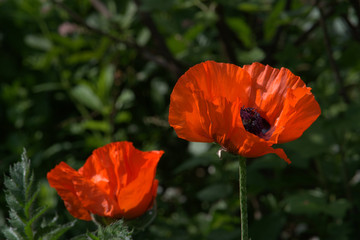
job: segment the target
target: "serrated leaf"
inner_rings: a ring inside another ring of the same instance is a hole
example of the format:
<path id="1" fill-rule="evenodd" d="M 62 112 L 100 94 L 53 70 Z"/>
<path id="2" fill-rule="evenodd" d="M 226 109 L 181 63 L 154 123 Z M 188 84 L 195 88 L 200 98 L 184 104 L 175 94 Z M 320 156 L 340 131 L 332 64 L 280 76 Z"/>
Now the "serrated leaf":
<path id="1" fill-rule="evenodd" d="M 101 239 L 91 233 L 87 233 L 88 238 L 94 240 L 99 240 Z"/>
<path id="2" fill-rule="evenodd" d="M 130 240 L 132 239 L 131 234 L 131 232 L 129 231 L 127 226 L 125 225 L 123 220 L 122 219 L 104 227 L 103 228 L 100 224 L 98 229 L 97 236 L 99 238 L 94 238 L 97 239 L 103 240 L 110 239 L 115 239 Z"/>
<path id="3" fill-rule="evenodd" d="M 11 225 L 12 226 L 16 228 L 17 229 L 21 229 L 23 230 L 25 226 L 25 219 L 24 219 L 20 216 L 19 215 L 17 212 L 12 209 L 10 209 L 9 214 L 10 217 L 9 220 L 8 220 Z"/>
<path id="4" fill-rule="evenodd" d="M 38 224 L 40 217 L 43 216 L 47 209 L 46 207 L 40 207 L 36 208 L 36 202 L 39 190 L 35 191 L 33 190 L 34 182 L 34 175 L 31 169 L 30 160 L 27 158 L 25 149 L 21 161 L 15 164 L 11 167 L 9 173 L 10 177 L 5 176 L 5 194 L 6 200 L 10 209 L 8 222 L 9 226 L 5 226 L 2 230 L 7 239 L 22 239 L 26 240 L 39 239 L 57 239 L 74 224 L 70 223 L 62 226 L 57 226 L 55 222 L 56 218 L 48 224 Z M 40 238 L 34 236 L 36 232 L 41 232 L 43 228 L 50 227 L 48 226 L 53 225 L 51 231 L 48 231 L 48 235 Z"/>
<path id="5" fill-rule="evenodd" d="M 54 222 L 52 220 L 48 226 L 44 226 L 38 230 L 35 236 L 35 239 L 54 240 L 58 239 L 60 237 L 68 230 L 75 225 L 75 224 L 77 220 L 75 220 L 71 222 L 63 225 L 53 225 Z"/>
<path id="6" fill-rule="evenodd" d="M 22 235 L 15 230 L 16 229 L 9 227 L 11 228 L 7 228 L 3 230 L 2 231 L 2 232 L 6 238 L 8 240 L 20 240 L 25 239 L 21 236 Z"/>
<path id="7" fill-rule="evenodd" d="M 32 195 L 26 202 L 24 208 L 25 213 L 29 213 L 30 212 L 30 208 L 31 208 L 39 193 L 39 190 L 35 190 L 37 191 L 33 194 Z M 26 217 L 29 218 L 28 214 Z"/>
<path id="8" fill-rule="evenodd" d="M 19 211 L 23 209 L 23 207 L 19 199 L 17 198 L 16 197 L 13 193 L 14 192 L 9 191 L 6 191 L 5 199 L 7 203 L 7 204 L 10 208 L 16 210 L 14 211 Z"/>
<path id="9" fill-rule="evenodd" d="M 47 211 L 47 208 L 45 207 L 40 207 L 34 211 L 37 213 L 31 218 L 28 220 L 27 225 L 28 226 L 32 227 L 31 226 L 32 224 Z"/>

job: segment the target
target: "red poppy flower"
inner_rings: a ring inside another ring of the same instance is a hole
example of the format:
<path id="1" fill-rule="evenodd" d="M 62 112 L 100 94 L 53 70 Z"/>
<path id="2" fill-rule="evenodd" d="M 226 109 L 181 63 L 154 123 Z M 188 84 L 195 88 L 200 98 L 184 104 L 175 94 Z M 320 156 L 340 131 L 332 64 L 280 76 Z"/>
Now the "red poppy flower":
<path id="1" fill-rule="evenodd" d="M 106 217 L 132 219 L 140 216 L 152 207 L 157 191 L 158 182 L 155 178 L 157 164 L 164 151 L 155 151 L 143 152 L 134 148 L 131 142 L 115 142 L 106 145 L 93 151 L 93 153 L 87 160 L 84 165 L 77 171 L 72 168 L 63 162 L 58 165 L 47 174 L 47 178 L 51 187 L 55 188 L 60 196 L 63 200 L 68 211 L 75 217 L 84 220 L 91 220 L 90 213 Z"/>
<path id="2" fill-rule="evenodd" d="M 177 82 L 171 95 L 169 114 L 169 122 L 179 137 L 189 141 L 200 142 L 215 142 L 221 145 L 226 151 L 246 157 L 258 157 L 270 153 L 274 153 L 289 163 L 290 161 L 283 150 L 271 148 L 273 144 L 284 143 L 297 139 L 314 122 L 321 112 L 320 108 L 311 91 L 300 78 L 285 68 L 277 69 L 257 63 L 246 65 L 242 68 L 231 64 L 208 61 L 196 65 L 188 70 Z"/>

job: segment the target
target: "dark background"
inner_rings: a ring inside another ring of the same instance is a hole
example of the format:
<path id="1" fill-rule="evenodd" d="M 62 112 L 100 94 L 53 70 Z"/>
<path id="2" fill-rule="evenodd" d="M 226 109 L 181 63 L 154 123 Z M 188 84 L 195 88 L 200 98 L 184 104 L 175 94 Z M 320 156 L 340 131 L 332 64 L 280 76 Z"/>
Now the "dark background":
<path id="1" fill-rule="evenodd" d="M 145 231 L 135 235 L 133 239 L 215 239 L 230 240 L 239 238 L 238 165 L 236 157 L 227 154 L 220 161 L 215 154 L 219 147 L 214 144 L 192 143 L 179 139 L 167 121 L 170 92 L 179 77 L 191 66 L 206 60 L 235 63 L 240 66 L 256 61 L 276 67 L 286 67 L 299 76 L 310 86 L 322 110 L 321 116 L 298 140 L 282 145 L 293 164 L 288 165 L 274 154 L 248 161 L 249 225 L 251 239 L 360 239 L 359 217 L 360 197 L 360 123 L 360 4 L 358 0 L 325 0 L 321 1 L 291 0 L 206 1 L 196 0 L 93 0 L 85 1 L 63 0 L 0 0 L 0 163 L 0 189 L 9 166 L 20 159 L 23 148 L 27 149 L 40 189 L 40 201 L 59 214 L 60 222 L 66 222 L 72 219 L 54 190 L 49 187 L 45 177 L 47 172 L 62 160 L 77 169 L 81 166 L 94 149 L 113 141 L 132 141 L 136 148 L 143 150 L 165 150 L 156 172 L 160 185 L 157 200 L 158 211 L 156 220 Z M 94 229 L 94 223 L 79 220 L 66 238 Z M 4 225 L 8 214 L 3 192 L 0 196 L 0 225 Z"/>

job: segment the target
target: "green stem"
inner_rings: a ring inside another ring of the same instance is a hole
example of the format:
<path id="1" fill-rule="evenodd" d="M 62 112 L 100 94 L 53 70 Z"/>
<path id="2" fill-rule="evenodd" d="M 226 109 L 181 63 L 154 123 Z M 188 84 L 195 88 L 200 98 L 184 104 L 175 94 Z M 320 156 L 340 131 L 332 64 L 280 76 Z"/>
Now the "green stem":
<path id="1" fill-rule="evenodd" d="M 242 157 L 239 157 L 239 190 L 240 206 L 241 226 L 241 240 L 248 240 L 248 225 L 247 206 L 247 198 L 246 177 L 246 159 Z"/>

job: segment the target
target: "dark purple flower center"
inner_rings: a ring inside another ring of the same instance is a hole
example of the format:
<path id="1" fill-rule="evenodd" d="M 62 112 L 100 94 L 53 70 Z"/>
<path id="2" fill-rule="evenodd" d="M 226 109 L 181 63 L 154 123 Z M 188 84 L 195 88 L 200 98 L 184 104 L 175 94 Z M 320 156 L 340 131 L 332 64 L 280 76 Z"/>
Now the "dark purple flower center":
<path id="1" fill-rule="evenodd" d="M 270 124 L 263 118 L 260 115 L 254 108 L 246 108 L 242 107 L 240 113 L 243 125 L 246 131 L 247 131 L 258 136 L 258 137 L 265 138 L 265 134 L 269 131 L 270 127 Z"/>

